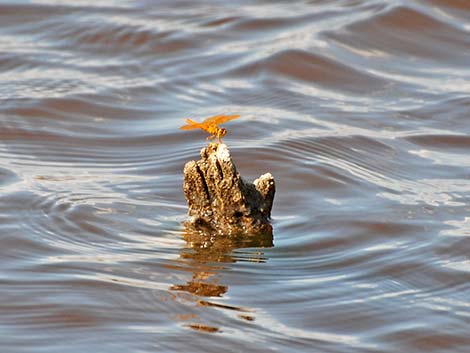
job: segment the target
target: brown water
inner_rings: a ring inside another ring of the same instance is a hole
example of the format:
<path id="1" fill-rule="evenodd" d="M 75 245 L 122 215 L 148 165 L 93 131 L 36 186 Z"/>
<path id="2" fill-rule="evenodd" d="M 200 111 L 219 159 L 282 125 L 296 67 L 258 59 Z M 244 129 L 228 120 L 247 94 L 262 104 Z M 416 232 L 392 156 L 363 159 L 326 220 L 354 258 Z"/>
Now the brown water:
<path id="1" fill-rule="evenodd" d="M 244 1 L 68 1 L 0 1 L 0 352 L 45 352 L 470 352 L 470 2 L 466 0 Z M 278 189 L 273 210 L 274 239 L 201 239 L 185 232 L 181 224 L 187 214 L 182 189 L 183 163 L 196 157 L 204 142 L 204 133 L 178 131 L 184 117 L 202 118 L 220 113 L 239 114 L 243 117 L 226 125 L 229 133 L 225 139 L 242 174 L 250 179 L 270 170 L 277 180 Z"/>

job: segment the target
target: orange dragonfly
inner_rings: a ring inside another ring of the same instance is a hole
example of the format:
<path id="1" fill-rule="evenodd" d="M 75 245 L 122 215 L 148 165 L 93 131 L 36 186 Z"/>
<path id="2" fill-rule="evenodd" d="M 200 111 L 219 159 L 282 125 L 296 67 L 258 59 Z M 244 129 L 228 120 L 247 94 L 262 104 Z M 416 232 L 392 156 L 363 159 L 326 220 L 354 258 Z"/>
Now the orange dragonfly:
<path id="1" fill-rule="evenodd" d="M 218 126 L 218 125 L 226 122 L 232 120 L 236 119 L 240 117 L 240 115 L 218 115 L 207 118 L 203 122 L 199 123 L 193 120 L 189 119 L 185 119 L 187 124 L 179 128 L 182 130 L 187 130 L 198 129 L 198 128 L 203 130 L 211 135 L 206 140 L 217 138 L 219 143 L 221 142 L 221 137 L 226 136 L 227 130 Z"/>

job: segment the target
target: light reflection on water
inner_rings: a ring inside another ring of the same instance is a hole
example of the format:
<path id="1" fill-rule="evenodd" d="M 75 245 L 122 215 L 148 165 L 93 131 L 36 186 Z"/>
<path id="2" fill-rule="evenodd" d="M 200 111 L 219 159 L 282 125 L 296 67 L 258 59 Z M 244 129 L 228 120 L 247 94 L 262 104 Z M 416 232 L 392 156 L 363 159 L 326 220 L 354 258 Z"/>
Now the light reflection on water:
<path id="1" fill-rule="evenodd" d="M 328 1 L 262 2 L 84 1 L 42 1 L 0 3 L 0 280 L 1 352 L 81 352 L 85 351 L 176 352 L 312 352 L 464 352 L 470 345 L 467 331 L 469 314 L 469 134 L 468 5 L 464 2 L 444 0 L 402 2 L 388 1 Z M 241 118 L 229 124 L 226 140 L 241 174 L 249 180 L 269 171 L 276 178 L 277 192 L 273 212 L 274 234 L 245 238 L 214 237 L 185 230 L 186 206 L 182 190 L 182 170 L 185 162 L 197 158 L 205 142 L 203 133 L 178 131 L 185 117 L 200 119 L 215 114 L 241 114 Z"/>

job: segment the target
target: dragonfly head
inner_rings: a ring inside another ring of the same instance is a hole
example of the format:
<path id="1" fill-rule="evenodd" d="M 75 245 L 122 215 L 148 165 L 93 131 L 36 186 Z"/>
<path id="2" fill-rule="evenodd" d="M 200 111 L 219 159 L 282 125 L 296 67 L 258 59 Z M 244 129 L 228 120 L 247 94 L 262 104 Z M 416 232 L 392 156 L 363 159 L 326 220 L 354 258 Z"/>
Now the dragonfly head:
<path id="1" fill-rule="evenodd" d="M 218 134 L 219 137 L 222 137 L 226 135 L 227 131 L 225 128 L 220 128 Z"/>

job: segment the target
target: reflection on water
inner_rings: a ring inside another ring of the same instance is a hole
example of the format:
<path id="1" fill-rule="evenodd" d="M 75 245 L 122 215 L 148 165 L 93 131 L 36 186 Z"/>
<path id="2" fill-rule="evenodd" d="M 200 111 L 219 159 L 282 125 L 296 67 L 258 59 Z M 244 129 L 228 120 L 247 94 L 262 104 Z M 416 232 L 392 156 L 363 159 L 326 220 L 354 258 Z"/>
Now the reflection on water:
<path id="1" fill-rule="evenodd" d="M 187 247 L 181 251 L 181 258 L 186 259 L 190 259 L 202 264 L 222 262 L 235 262 L 240 259 L 234 253 L 235 250 L 250 248 L 269 248 L 274 246 L 272 233 L 264 233 L 253 235 L 243 235 L 224 236 L 197 231 L 186 228 L 183 237 L 186 243 Z M 256 251 L 249 251 L 245 250 L 243 260 L 255 262 L 263 262 L 267 260 L 264 256 L 262 252 Z"/>
<path id="2" fill-rule="evenodd" d="M 263 253 L 262 248 L 268 248 L 273 247 L 273 237 L 272 233 L 259 234 L 251 236 L 244 235 L 236 236 L 221 236 L 195 230 L 187 227 L 183 235 L 186 245 L 180 252 L 180 258 L 177 262 L 177 266 L 182 266 L 192 273 L 191 278 L 184 284 L 174 284 L 169 289 L 173 291 L 183 291 L 196 296 L 195 305 L 211 307 L 242 312 L 239 317 L 248 321 L 254 321 L 254 315 L 242 313 L 251 311 L 249 309 L 212 302 L 208 298 L 215 297 L 221 297 L 229 291 L 229 284 L 225 282 L 223 277 L 220 273 L 224 263 L 233 263 L 238 261 L 265 262 L 269 260 Z M 192 323 L 187 326 L 197 330 L 212 332 L 218 332 L 219 328 L 205 325 L 200 323 L 196 324 Z M 194 321 L 196 316 L 181 315 L 177 318 Z M 243 257 L 237 256 L 236 252 L 243 250 Z"/>
<path id="3" fill-rule="evenodd" d="M 469 351 L 470 157 L 470 66 L 470 0 L 243 1 L 57 0 L 16 1 L 0 0 L 0 353 L 57 352 L 250 352 L 254 353 L 353 352 L 461 353 Z M 225 139 L 240 173 L 250 181 L 267 171 L 276 176 L 277 192 L 272 213 L 274 236 L 217 238 L 183 229 L 187 209 L 182 189 L 184 164 L 197 158 L 205 143 L 203 135 L 184 134 L 178 128 L 188 116 L 199 120 L 215 114 L 239 114 Z"/>

